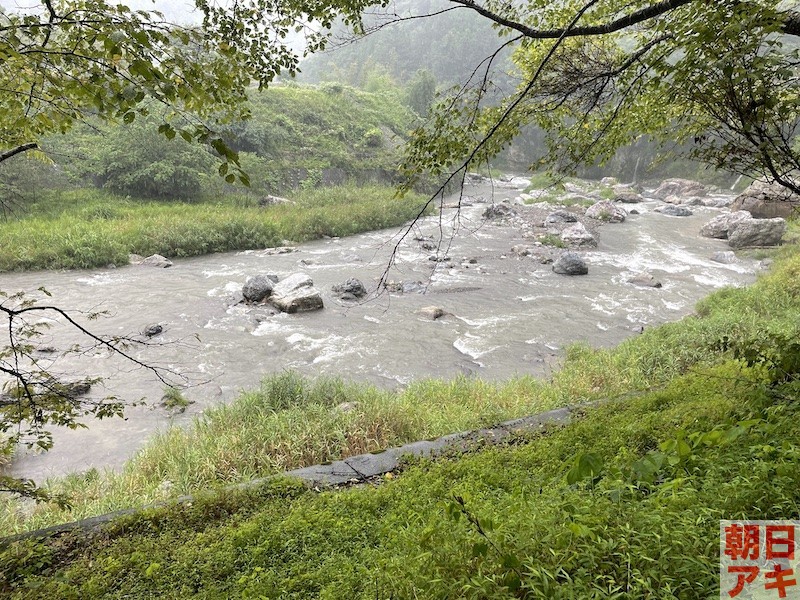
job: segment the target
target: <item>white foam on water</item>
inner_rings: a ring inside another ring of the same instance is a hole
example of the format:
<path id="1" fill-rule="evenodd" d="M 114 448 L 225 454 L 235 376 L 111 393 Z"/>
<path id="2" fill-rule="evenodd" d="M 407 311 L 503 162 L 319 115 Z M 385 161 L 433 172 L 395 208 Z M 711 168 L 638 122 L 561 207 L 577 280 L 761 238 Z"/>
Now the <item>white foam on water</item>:
<path id="1" fill-rule="evenodd" d="M 457 338 L 453 343 L 453 347 L 461 353 L 475 360 L 499 348 L 498 345 L 486 347 L 487 339 L 467 333 L 463 337 Z M 482 367 L 481 363 L 477 363 Z"/>
<path id="2" fill-rule="evenodd" d="M 609 329 L 610 328 L 606 325 L 600 322 L 598 322 L 597 321 L 596 326 L 600 331 L 608 331 Z"/>
<path id="3" fill-rule="evenodd" d="M 244 275 L 243 269 L 222 264 L 218 269 L 212 270 L 205 270 L 201 271 L 202 275 L 207 278 L 216 277 L 222 277 L 239 276 Z"/>
<path id="4" fill-rule="evenodd" d="M 377 324 L 383 324 L 381 323 L 383 322 L 376 318 L 369 315 L 365 315 L 364 314 L 363 319 L 369 322 Z"/>
<path id="5" fill-rule="evenodd" d="M 95 274 L 90 277 L 82 277 L 77 279 L 76 281 L 90 286 L 101 286 L 108 285 L 122 281 L 123 276 L 106 272 L 101 272 Z"/>
<path id="6" fill-rule="evenodd" d="M 291 327 L 282 321 L 278 316 L 263 321 L 251 332 L 253 336 L 258 336 L 256 337 L 271 335 L 278 335 L 283 333 Z"/>
<path id="7" fill-rule="evenodd" d="M 731 281 L 727 277 L 721 276 L 716 276 L 706 271 L 698 274 L 694 274 L 693 277 L 696 282 L 702 285 L 706 285 L 718 288 L 732 285 Z"/>
<path id="8" fill-rule="evenodd" d="M 220 286 L 212 289 L 207 292 L 207 296 L 212 297 L 218 297 L 225 296 L 238 293 L 242 290 L 242 283 L 233 281 L 228 281 L 224 286 Z"/>
<path id="9" fill-rule="evenodd" d="M 585 299 L 591 303 L 591 309 L 609 315 L 613 315 L 617 314 L 619 308 L 623 306 L 623 302 L 605 294 L 600 294 L 595 298 L 591 298 L 585 295 Z M 628 301 L 627 297 L 624 301 Z"/>
<path id="10" fill-rule="evenodd" d="M 500 315 L 478 319 L 470 319 L 463 317 L 456 317 L 466 324 L 479 329 L 487 326 L 491 327 L 502 323 L 515 321 L 518 317 L 515 315 Z"/>
<path id="11" fill-rule="evenodd" d="M 672 302 L 665 299 L 661 300 L 663 306 L 668 310 L 679 311 L 683 309 L 687 304 L 684 302 Z"/>

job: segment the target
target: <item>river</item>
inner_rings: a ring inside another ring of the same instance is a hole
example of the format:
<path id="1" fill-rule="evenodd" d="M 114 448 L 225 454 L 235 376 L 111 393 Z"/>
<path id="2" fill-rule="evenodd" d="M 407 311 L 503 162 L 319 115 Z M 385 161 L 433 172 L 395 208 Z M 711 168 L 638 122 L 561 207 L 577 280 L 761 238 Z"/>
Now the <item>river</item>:
<path id="1" fill-rule="evenodd" d="M 720 210 L 693 206 L 694 216 L 677 219 L 651 211 L 660 203 L 652 199 L 634 207 L 641 212 L 622 223 L 601 227 L 598 249 L 584 252 L 590 270 L 587 276 L 571 277 L 553 274 L 551 267 L 509 251 L 515 244 L 531 243 L 518 228 L 481 219 L 484 204 L 443 211 L 442 217 L 426 217 L 401 244 L 389 280 L 423 282 L 427 293 L 378 293 L 359 303 L 336 300 L 330 286 L 357 276 L 373 293 L 398 238 L 398 229 L 303 244 L 294 252 L 247 251 L 176 260 L 172 269 L 133 266 L 87 271 L 13 273 L 0 275 L 0 289 L 9 292 L 47 287 L 53 303 L 72 311 L 106 311 L 108 315 L 87 323 L 92 330 L 107 335 L 137 335 L 150 323 L 160 323 L 165 331 L 131 352 L 140 360 L 178 372 L 191 384 L 184 395 L 193 402 L 183 414 L 172 415 L 159 405 L 165 386 L 149 372 L 95 349 L 57 359 L 53 369 L 76 379 L 88 374 L 104 376 L 105 382 L 93 390 L 95 394 L 111 393 L 133 400 L 144 398 L 148 404 L 129 409 L 124 419 L 91 420 L 85 430 L 55 432 L 55 449 L 41 454 L 19 452 L 8 473 L 41 481 L 45 477 L 96 467 L 119 468 L 158 428 L 185 424 L 212 405 L 233 400 L 241 390 L 257 386 L 262 375 L 291 368 L 307 375 L 332 375 L 396 388 L 416 378 L 472 375 L 498 381 L 521 373 L 547 377 L 565 345 L 582 340 L 594 346 L 612 346 L 648 327 L 686 316 L 700 298 L 721 287 L 750 284 L 761 267 L 757 260 L 740 260 L 728 265 L 709 260 L 714 252 L 728 249 L 724 241 L 699 237 L 699 227 Z M 284 276 L 298 271 L 309 274 L 323 294 L 325 308 L 318 312 L 290 315 L 235 303 L 247 276 L 269 272 Z M 63 350 L 81 339 L 56 321 L 41 343 Z M 468 195 L 490 197 L 496 202 L 519 195 L 519 189 L 476 185 L 465 190 Z M 448 262 L 429 260 L 437 252 L 426 250 L 413 238 L 443 235 Z M 660 289 L 633 286 L 626 279 L 640 271 L 649 271 L 663 284 Z M 417 312 L 433 304 L 452 314 L 434 321 Z"/>

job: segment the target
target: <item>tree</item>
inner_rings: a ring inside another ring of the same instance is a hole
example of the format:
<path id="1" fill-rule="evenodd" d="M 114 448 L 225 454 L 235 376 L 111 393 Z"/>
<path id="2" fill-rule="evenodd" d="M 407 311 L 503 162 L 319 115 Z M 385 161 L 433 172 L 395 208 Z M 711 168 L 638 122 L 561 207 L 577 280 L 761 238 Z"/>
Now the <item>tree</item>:
<path id="1" fill-rule="evenodd" d="M 222 160 L 221 172 L 231 181 L 236 177 L 228 172 L 229 165 L 237 166 L 237 156 L 215 132 L 214 125 L 246 118 L 245 92 L 252 82 L 263 88 L 281 73 L 295 75 L 300 54 L 285 41 L 291 32 L 303 37 L 305 53 L 324 47 L 325 33 L 337 16 L 356 28 L 366 0 L 258 0 L 221 7 L 208 0 L 197 0 L 197 6 L 203 17 L 202 27 L 179 26 L 166 21 L 158 11 L 134 11 L 124 5 L 107 3 L 102 0 L 44 0 L 23 12 L 0 12 L 0 142 L 0 161 L 36 148 L 44 135 L 65 131 L 89 114 L 105 120 L 129 123 L 148 113 L 153 102 L 170 108 L 157 130 L 171 140 L 178 134 L 186 140 L 210 144 Z M 238 177 L 246 182 L 246 174 L 239 170 Z"/>
<path id="2" fill-rule="evenodd" d="M 437 83 L 435 77 L 427 69 L 419 69 L 408 85 L 407 92 L 407 103 L 419 116 L 426 116 L 435 97 Z"/>
<path id="3" fill-rule="evenodd" d="M 360 11 L 369 3 L 365 0 L 262 0 L 217 4 L 208 0 L 196 0 L 203 19 L 200 28 L 170 24 L 158 11 L 140 11 L 101 0 L 42 0 L 23 10 L 0 13 L 0 163 L 38 148 L 43 137 L 66 131 L 89 116 L 105 121 L 129 124 L 150 114 L 155 104 L 167 108 L 146 122 L 169 140 L 179 136 L 185 140 L 208 145 L 220 160 L 219 171 L 228 182 L 247 181 L 247 174 L 238 168 L 238 157 L 217 132 L 218 126 L 247 118 L 246 91 L 253 84 L 264 88 L 280 74 L 294 75 L 301 54 L 323 47 L 327 31 L 336 17 L 358 29 Z M 48 302 L 43 287 L 39 295 L 0 293 L 0 321 L 6 341 L 0 347 L 0 384 L 0 459 L 10 454 L 19 443 L 48 450 L 52 444 L 50 426 L 79 427 L 82 418 L 120 415 L 126 404 L 115 398 L 91 399 L 84 394 L 92 380 L 77 385 L 55 376 L 51 358 L 38 348 L 45 325 L 39 320 L 45 314 L 79 331 L 92 345 L 152 370 L 160 378 L 163 373 L 138 361 L 127 349 L 130 339 L 96 335 L 72 315 Z M 0 475 L 0 489 L 40 499 L 48 498 L 34 483 Z M 296 51 L 285 41 L 291 32 L 302 37 L 305 49 Z"/>
<path id="4" fill-rule="evenodd" d="M 800 154 L 796 132 L 800 121 L 800 59 L 797 42 L 800 32 L 800 14 L 792 4 L 778 0 L 749 1 L 733 0 L 583 0 L 507 2 L 496 0 L 448 0 L 453 4 L 489 19 L 506 39 L 499 48 L 515 47 L 514 60 L 520 72 L 520 85 L 498 104 L 487 96 L 490 68 L 498 53 L 488 57 L 467 83 L 437 105 L 427 126 L 416 130 L 404 165 L 411 183 L 423 169 L 439 175 L 449 173 L 446 184 L 463 177 L 469 167 L 490 159 L 509 144 L 525 125 L 535 124 L 544 129 L 549 152 L 543 164 L 569 171 L 579 164 L 607 161 L 620 148 L 646 136 L 661 140 L 665 148 L 687 147 L 689 156 L 720 168 L 776 182 L 799 193 Z"/>

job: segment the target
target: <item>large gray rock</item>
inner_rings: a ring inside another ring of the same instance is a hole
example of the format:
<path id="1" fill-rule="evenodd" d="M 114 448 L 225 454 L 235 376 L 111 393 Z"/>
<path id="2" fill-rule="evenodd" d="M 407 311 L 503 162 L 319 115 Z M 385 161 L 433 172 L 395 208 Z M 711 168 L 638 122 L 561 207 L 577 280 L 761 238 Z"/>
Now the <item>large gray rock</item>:
<path id="1" fill-rule="evenodd" d="M 614 200 L 619 202 L 632 204 L 633 203 L 638 203 L 642 201 L 642 196 L 634 190 L 630 188 L 619 186 L 614 188 L 615 195 L 614 196 Z"/>
<path id="2" fill-rule="evenodd" d="M 597 241 L 594 237 L 585 227 L 582 223 L 575 223 L 567 227 L 561 232 L 561 237 L 562 241 L 571 246 L 580 247 L 597 247 Z"/>
<path id="3" fill-rule="evenodd" d="M 513 217 L 517 214 L 515 209 L 508 204 L 495 204 L 483 210 L 482 217 L 489 219 L 500 219 Z"/>
<path id="4" fill-rule="evenodd" d="M 359 280 L 355 278 L 349 278 L 344 283 L 335 285 L 331 288 L 335 295 L 344 300 L 353 300 L 364 297 L 367 293 L 367 291 L 363 283 Z"/>
<path id="5" fill-rule="evenodd" d="M 766 219 L 779 217 L 786 218 L 796 215 L 800 209 L 800 195 L 794 193 L 779 184 L 769 184 L 758 181 L 752 184 L 737 197 L 731 206 L 732 211 L 743 210 L 750 212 L 755 219 Z"/>
<path id="6" fill-rule="evenodd" d="M 617 206 L 612 202 L 605 200 L 598 202 L 586 209 L 585 216 L 610 223 L 619 223 L 624 221 L 627 215 L 625 210 Z"/>
<path id="7" fill-rule="evenodd" d="M 566 275 L 583 275 L 588 274 L 588 266 L 581 256 L 572 252 L 566 252 L 559 257 L 554 263 L 552 268 L 555 273 Z"/>
<path id="8" fill-rule="evenodd" d="M 154 254 L 138 261 L 134 264 L 159 268 L 167 268 L 173 266 L 173 264 L 170 260 L 163 256 L 158 254 Z"/>
<path id="9" fill-rule="evenodd" d="M 705 237 L 720 239 L 727 239 L 728 233 L 732 226 L 743 221 L 753 218 L 750 213 L 746 211 L 737 211 L 726 214 L 723 214 L 713 218 L 707 223 L 701 227 L 700 234 Z"/>
<path id="10" fill-rule="evenodd" d="M 559 209 L 552 212 L 546 217 L 545 221 L 545 225 L 557 224 L 562 223 L 574 223 L 578 221 L 577 216 L 570 212 L 563 209 Z"/>
<path id="11" fill-rule="evenodd" d="M 770 219 L 751 219 L 742 221 L 736 224 L 729 230 L 728 237 L 728 243 L 732 248 L 772 246 L 779 245 L 786 230 L 786 221 L 781 218 L 772 218 Z"/>
<path id="12" fill-rule="evenodd" d="M 273 288 L 270 300 L 279 310 L 288 313 L 311 311 L 323 308 L 323 302 L 320 292 L 313 285 L 312 279 L 304 273 L 294 273 L 276 284 Z"/>
<path id="13" fill-rule="evenodd" d="M 250 302 L 260 302 L 268 297 L 272 293 L 274 281 L 270 277 L 262 275 L 257 275 L 247 279 L 242 289 L 243 298 Z"/>
<path id="14" fill-rule="evenodd" d="M 708 190 L 705 185 L 695 181 L 677 178 L 664 180 L 659 187 L 652 192 L 652 196 L 662 200 L 670 196 L 705 196 Z"/>
<path id="15" fill-rule="evenodd" d="M 654 211 L 668 216 L 681 217 L 685 217 L 692 216 L 692 211 L 685 207 L 668 204 L 668 205 L 661 206 L 654 209 Z"/>
<path id="16" fill-rule="evenodd" d="M 662 200 L 667 204 L 680 205 L 699 206 L 704 205 L 704 201 L 702 198 L 695 196 L 691 196 L 685 197 L 683 196 L 671 195 Z"/>

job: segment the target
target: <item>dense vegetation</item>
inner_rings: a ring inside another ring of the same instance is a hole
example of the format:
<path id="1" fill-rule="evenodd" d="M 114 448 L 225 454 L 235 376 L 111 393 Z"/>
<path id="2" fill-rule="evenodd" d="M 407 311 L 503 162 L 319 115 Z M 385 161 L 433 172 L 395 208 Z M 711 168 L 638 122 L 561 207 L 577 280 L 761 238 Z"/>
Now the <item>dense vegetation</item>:
<path id="1" fill-rule="evenodd" d="M 719 518 L 797 518 L 799 497 L 796 464 L 800 447 L 797 404 L 800 352 L 800 252 L 791 245 L 773 270 L 749 288 L 722 290 L 700 303 L 695 316 L 654 329 L 611 350 L 571 349 L 563 369 L 548 384 L 524 380 L 496 388 L 477 381 L 423 382 L 396 396 L 331 381 L 311 383 L 286 374 L 267 380 L 261 390 L 207 416 L 192 431 L 168 433 L 133 462 L 122 477 L 166 479 L 185 469 L 203 484 L 259 475 L 294 464 L 340 456 L 548 406 L 606 398 L 621 398 L 587 410 L 582 418 L 562 428 L 518 439 L 513 445 L 430 462 L 413 463 L 379 487 L 317 493 L 288 482 L 269 485 L 249 493 L 216 492 L 184 508 L 161 509 L 123 520 L 93 541 L 26 542 L 9 547 L 2 556 L 8 588 L 25 597 L 193 595 L 224 596 L 419 597 L 696 597 L 716 594 Z M 172 465 L 168 456 L 189 445 L 207 449 L 236 420 L 243 452 L 214 458 L 211 471 L 191 465 L 184 450 Z M 99 496 L 116 484 L 94 473 L 82 487 Z M 336 404 L 345 398 L 359 402 L 354 412 L 337 412 Z M 255 439 L 279 441 L 257 446 Z"/>
<path id="2" fill-rule="evenodd" d="M 240 162 L 250 175 L 251 187 L 229 185 L 216 173 L 215 158 L 205 149 L 177 137 L 169 141 L 145 120 L 118 127 L 86 126 L 46 142 L 47 151 L 59 161 L 54 165 L 22 155 L 0 164 L 0 203 L 11 209 L 0 227 L 5 242 L 0 250 L 0 271 L 51 268 L 86 268 L 127 263 L 128 253 L 174 257 L 278 245 L 285 239 L 299 242 L 325 235 L 341 236 L 400 224 L 420 212 L 421 196 L 396 199 L 390 183 L 396 176 L 397 148 L 413 123 L 414 113 L 392 94 L 373 94 L 330 84 L 321 88 L 293 86 L 277 87 L 253 96 L 250 106 L 253 118 L 228 128 L 228 144 L 239 151 Z M 295 203 L 261 207 L 268 194 L 287 194 Z"/>

